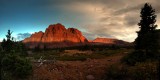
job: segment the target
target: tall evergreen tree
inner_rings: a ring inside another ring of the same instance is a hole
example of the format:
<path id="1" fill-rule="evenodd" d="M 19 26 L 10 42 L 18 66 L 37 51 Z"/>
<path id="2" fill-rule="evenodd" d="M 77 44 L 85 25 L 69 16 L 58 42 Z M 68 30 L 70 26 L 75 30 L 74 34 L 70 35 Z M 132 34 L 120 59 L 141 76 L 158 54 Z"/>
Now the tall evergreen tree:
<path id="1" fill-rule="evenodd" d="M 153 9 L 151 5 L 149 3 L 145 3 L 144 7 L 142 8 L 140 13 L 141 15 L 140 14 L 141 19 L 139 23 L 138 23 L 140 30 L 137 32 L 138 36 L 135 41 L 136 42 L 135 46 L 136 50 L 141 50 L 139 49 L 148 50 L 148 48 L 153 47 L 152 44 L 153 46 L 152 42 L 154 41 L 153 35 L 150 34 L 153 33 L 155 30 L 157 26 L 156 24 L 155 26 L 156 20 L 155 9 Z"/>

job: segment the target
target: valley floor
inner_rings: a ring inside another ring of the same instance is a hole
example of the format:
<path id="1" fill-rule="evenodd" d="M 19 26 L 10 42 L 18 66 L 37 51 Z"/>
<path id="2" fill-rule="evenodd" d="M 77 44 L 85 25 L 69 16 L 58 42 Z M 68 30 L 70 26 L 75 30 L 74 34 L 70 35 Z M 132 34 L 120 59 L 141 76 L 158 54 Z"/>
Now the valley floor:
<path id="1" fill-rule="evenodd" d="M 39 67 L 39 63 L 34 63 L 33 68 L 34 72 L 33 70 L 33 74 L 30 79 L 31 80 L 103 80 L 103 78 L 107 68 L 108 67 L 113 64 L 121 62 L 120 61 L 120 60 L 125 54 L 121 55 L 123 54 L 114 54 L 116 55 L 109 56 L 102 59 L 88 59 L 84 61 L 61 61 L 51 62 L 53 61 L 49 62 L 45 62 L 40 66 Z"/>

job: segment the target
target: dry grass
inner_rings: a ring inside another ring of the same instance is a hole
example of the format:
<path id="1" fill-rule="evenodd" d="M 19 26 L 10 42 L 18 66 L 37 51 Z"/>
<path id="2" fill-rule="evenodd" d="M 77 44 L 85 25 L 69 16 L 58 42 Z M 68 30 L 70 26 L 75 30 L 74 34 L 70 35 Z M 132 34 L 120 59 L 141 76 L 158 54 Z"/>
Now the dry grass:
<path id="1" fill-rule="evenodd" d="M 102 80 L 103 77 L 107 68 L 108 67 L 113 64 L 115 63 L 119 63 L 121 58 L 124 55 L 115 55 L 117 56 L 112 56 L 101 59 L 88 59 L 85 61 L 58 61 L 55 63 L 49 62 L 51 63 L 45 63 L 41 66 L 39 67 L 35 66 L 38 64 L 35 63 L 33 67 L 34 69 L 32 77 L 29 79 L 34 80 L 86 80 L 86 76 L 89 75 L 93 75 L 95 78 L 95 80 Z"/>

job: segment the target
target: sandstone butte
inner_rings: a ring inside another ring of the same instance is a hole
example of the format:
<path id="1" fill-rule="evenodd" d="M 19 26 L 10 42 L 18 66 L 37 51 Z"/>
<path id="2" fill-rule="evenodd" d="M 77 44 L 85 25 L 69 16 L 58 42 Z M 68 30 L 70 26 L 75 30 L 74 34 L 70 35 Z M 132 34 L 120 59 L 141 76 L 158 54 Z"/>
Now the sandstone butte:
<path id="1" fill-rule="evenodd" d="M 65 26 L 61 25 L 63 24 L 58 23 L 57 24 L 49 25 L 49 27 L 44 31 L 46 32 L 38 31 L 40 32 L 36 32 L 30 36 L 30 37 L 23 40 L 23 43 L 27 44 L 28 47 L 33 48 L 38 45 L 44 46 L 44 44 L 51 47 L 65 47 L 69 45 L 73 45 L 73 43 L 85 43 L 89 41 L 82 35 L 82 34 L 79 30 L 74 28 L 70 28 L 66 29 Z"/>
<path id="2" fill-rule="evenodd" d="M 97 43 L 104 44 L 117 44 L 115 45 L 127 44 L 127 42 L 120 40 L 108 38 L 96 38 L 95 40 L 91 41 L 92 40 L 87 40 L 78 29 L 72 28 L 70 28 L 66 29 L 62 24 L 59 23 L 50 25 L 49 26 L 45 31 L 46 32 L 38 31 L 40 32 L 36 32 L 29 37 L 23 40 L 22 42 L 26 44 L 27 47 L 32 48 L 33 48 L 39 45 L 39 46 L 43 48 L 45 46 L 47 46 L 47 48 L 60 47 L 66 47 L 77 46 L 86 44 L 90 45 L 88 44 L 96 45 Z"/>
<path id="3" fill-rule="evenodd" d="M 130 42 L 125 42 L 125 41 L 111 38 L 97 38 L 95 39 L 91 42 L 96 43 L 100 43 L 107 44 L 111 44 L 124 45 L 128 45 L 129 43 Z"/>
<path id="4" fill-rule="evenodd" d="M 91 42 L 100 43 L 112 44 L 116 43 L 114 42 L 118 40 L 117 39 L 105 38 L 97 38 L 95 39 Z"/>

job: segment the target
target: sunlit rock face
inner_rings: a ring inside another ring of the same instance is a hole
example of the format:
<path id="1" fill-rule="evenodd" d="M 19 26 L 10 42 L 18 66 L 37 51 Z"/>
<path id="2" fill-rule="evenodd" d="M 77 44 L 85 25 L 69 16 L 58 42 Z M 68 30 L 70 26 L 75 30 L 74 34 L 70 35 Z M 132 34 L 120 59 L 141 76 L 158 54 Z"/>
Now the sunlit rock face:
<path id="1" fill-rule="evenodd" d="M 83 42 L 87 42 L 87 40 L 82 34 L 80 31 L 74 28 L 70 28 L 66 29 L 63 25 L 59 24 L 54 24 L 56 25 L 50 25 L 46 30 L 43 36 L 42 41 L 43 42 L 77 42 L 75 43 Z"/>
<path id="2" fill-rule="evenodd" d="M 97 38 L 91 42 L 100 43 L 114 44 L 116 40 L 117 39 L 106 38 Z"/>
<path id="3" fill-rule="evenodd" d="M 111 44 L 122 45 L 129 44 L 129 43 L 121 40 L 109 38 L 97 38 L 91 42 L 96 43 L 107 44 Z"/>
<path id="4" fill-rule="evenodd" d="M 37 33 L 37 32 L 31 35 L 31 37 L 24 39 L 23 42 L 24 43 L 28 44 L 29 47 L 32 48 L 38 45 L 38 44 L 44 46 L 42 45 L 46 45 L 52 47 L 63 47 L 72 45 L 72 43 L 85 43 L 89 41 L 82 35 L 82 34 L 79 30 L 74 28 L 70 28 L 66 29 L 65 26 L 61 25 L 63 24 L 57 23 L 59 24 L 48 25 L 50 26 L 46 29 L 44 33 L 41 31 Z"/>
<path id="5" fill-rule="evenodd" d="M 24 43 L 31 42 L 41 42 L 42 38 L 44 34 L 42 31 L 38 31 L 40 32 L 37 32 L 33 34 L 28 38 L 27 38 L 24 40 L 23 41 Z"/>

